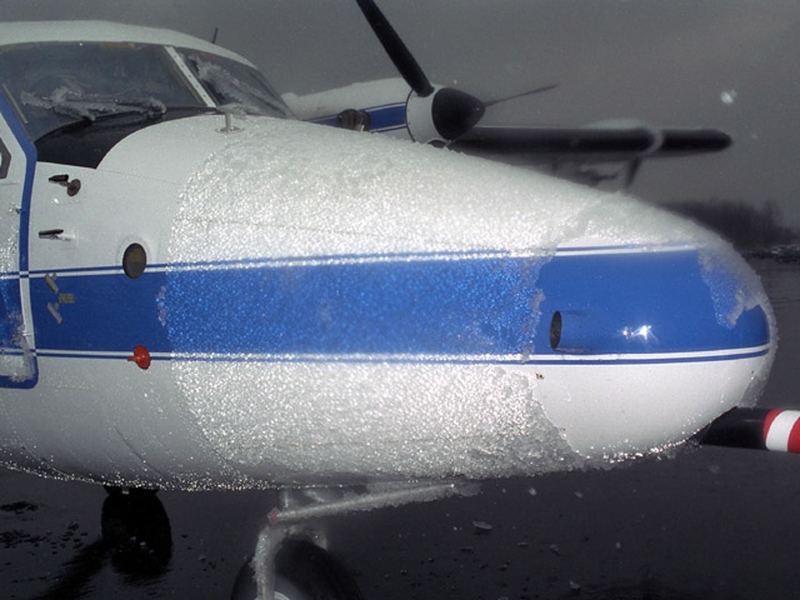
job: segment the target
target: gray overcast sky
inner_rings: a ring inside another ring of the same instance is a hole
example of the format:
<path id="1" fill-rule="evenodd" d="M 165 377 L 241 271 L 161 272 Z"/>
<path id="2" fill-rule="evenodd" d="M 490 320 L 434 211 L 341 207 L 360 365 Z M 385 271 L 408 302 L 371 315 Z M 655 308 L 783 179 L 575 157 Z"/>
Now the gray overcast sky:
<path id="1" fill-rule="evenodd" d="M 606 119 L 638 118 L 657 125 L 718 127 L 734 136 L 734 147 L 716 156 L 648 162 L 630 191 L 653 200 L 720 197 L 757 203 L 772 199 L 778 201 L 788 224 L 800 228 L 800 1 L 787 0 L 377 0 L 433 82 L 456 86 L 487 99 L 558 81 L 557 90 L 495 107 L 484 122 L 577 125 Z M 176 29 L 208 39 L 219 26 L 218 43 L 242 54 L 260 66 L 278 90 L 305 93 L 396 74 L 352 0 L 140 0 L 124 3 L 111 0 L 3 0 L 3 20 L 104 19 Z"/>

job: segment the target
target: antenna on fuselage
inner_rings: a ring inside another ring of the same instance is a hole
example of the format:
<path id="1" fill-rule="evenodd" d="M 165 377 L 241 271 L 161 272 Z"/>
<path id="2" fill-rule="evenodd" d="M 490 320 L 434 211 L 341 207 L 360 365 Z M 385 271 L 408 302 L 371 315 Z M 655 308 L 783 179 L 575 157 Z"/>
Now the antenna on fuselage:
<path id="1" fill-rule="evenodd" d="M 215 27 L 214 33 L 212 37 L 211 43 L 214 44 L 216 44 L 219 31 L 219 27 Z"/>

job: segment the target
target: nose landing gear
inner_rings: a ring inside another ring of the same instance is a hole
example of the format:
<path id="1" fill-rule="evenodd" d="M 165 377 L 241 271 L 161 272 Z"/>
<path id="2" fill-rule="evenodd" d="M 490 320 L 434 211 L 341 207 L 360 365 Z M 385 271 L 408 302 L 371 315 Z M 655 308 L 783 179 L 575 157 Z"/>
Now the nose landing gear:
<path id="1" fill-rule="evenodd" d="M 362 600 L 362 596 L 353 577 L 344 566 L 316 541 L 324 538 L 308 524 L 310 520 L 339 514 L 434 500 L 457 495 L 467 497 L 480 491 L 477 483 L 460 483 L 408 484 L 325 489 L 283 490 L 280 497 L 281 508 L 274 509 L 268 516 L 267 523 L 260 532 L 254 556 L 240 569 L 232 595 L 232 600 Z"/>
<path id="2" fill-rule="evenodd" d="M 347 569 L 328 552 L 312 541 L 298 537 L 283 540 L 274 560 L 274 600 L 362 600 L 362 596 L 354 579 Z M 233 589 L 232 600 L 258 600 L 264 597 L 259 595 L 253 559 L 249 560 L 240 570 Z"/>

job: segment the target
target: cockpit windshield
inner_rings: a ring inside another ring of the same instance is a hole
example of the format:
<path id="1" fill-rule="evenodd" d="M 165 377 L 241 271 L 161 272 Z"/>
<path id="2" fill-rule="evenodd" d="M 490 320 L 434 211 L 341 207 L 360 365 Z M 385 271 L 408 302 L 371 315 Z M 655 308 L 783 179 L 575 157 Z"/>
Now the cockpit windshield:
<path id="1" fill-rule="evenodd" d="M 249 113 L 285 117 L 289 112 L 278 96 L 255 69 L 243 63 L 193 50 L 176 51 L 171 48 L 154 44 L 77 42 L 50 42 L 14 45 L 0 48 L 0 79 L 3 93 L 13 106 L 31 139 L 36 140 L 54 130 L 79 120 L 93 121 L 103 115 L 137 112 L 147 116 L 158 116 L 168 113 L 171 108 L 207 110 L 225 104 L 236 103 Z"/>
<path id="2" fill-rule="evenodd" d="M 180 56 L 190 68 L 194 76 L 198 79 L 217 105 L 238 104 L 247 112 L 259 114 L 271 114 L 277 116 L 287 116 L 287 109 L 277 93 L 271 87 L 259 71 L 239 62 L 224 57 L 190 49 L 180 49 Z"/>

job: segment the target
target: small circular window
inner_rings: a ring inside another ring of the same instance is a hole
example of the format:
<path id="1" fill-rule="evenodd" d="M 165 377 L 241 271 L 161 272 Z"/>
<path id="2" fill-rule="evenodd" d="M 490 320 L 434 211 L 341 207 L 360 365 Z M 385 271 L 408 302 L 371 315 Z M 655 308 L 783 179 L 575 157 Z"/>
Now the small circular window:
<path id="1" fill-rule="evenodd" d="M 128 246 L 125 251 L 123 257 L 123 269 L 126 275 L 132 279 L 137 279 L 144 273 L 146 266 L 147 258 L 145 249 L 139 243 L 135 243 Z"/>

